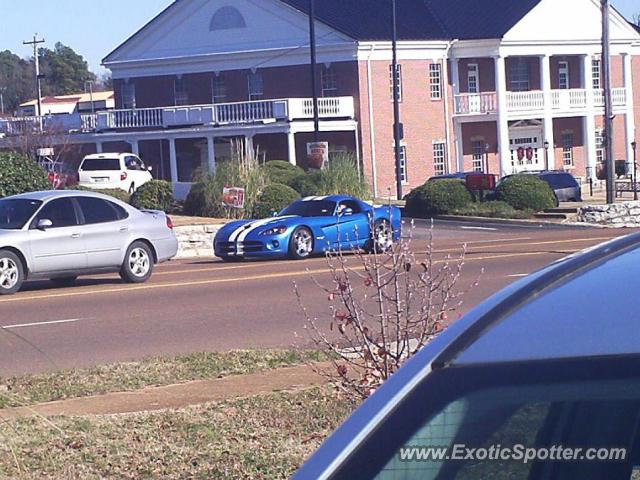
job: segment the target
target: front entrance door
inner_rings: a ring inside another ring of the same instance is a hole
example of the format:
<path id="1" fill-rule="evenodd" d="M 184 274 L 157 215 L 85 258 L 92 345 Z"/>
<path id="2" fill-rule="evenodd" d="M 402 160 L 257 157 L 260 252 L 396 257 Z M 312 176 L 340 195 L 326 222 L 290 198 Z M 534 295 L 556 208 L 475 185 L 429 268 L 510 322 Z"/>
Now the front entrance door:
<path id="1" fill-rule="evenodd" d="M 541 134 L 525 134 L 523 135 L 512 135 L 510 138 L 511 162 L 514 173 L 518 173 L 528 171 L 544 170 L 544 151 L 541 139 Z"/>

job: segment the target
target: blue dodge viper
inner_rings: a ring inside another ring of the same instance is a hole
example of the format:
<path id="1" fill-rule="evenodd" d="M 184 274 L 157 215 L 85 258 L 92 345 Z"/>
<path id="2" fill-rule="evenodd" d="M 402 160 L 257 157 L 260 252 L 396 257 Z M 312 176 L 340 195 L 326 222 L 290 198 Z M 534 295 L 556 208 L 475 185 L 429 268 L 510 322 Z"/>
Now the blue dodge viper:
<path id="1" fill-rule="evenodd" d="M 236 261 L 245 258 L 282 258 L 301 259 L 329 251 L 356 249 L 387 251 L 401 236 L 401 213 L 397 207 L 390 206 L 374 207 L 352 196 L 336 195 L 324 197 L 310 197 L 294 202 L 275 217 L 259 220 L 244 220 L 231 222 L 220 229 L 214 240 L 215 255 L 226 261 Z"/>

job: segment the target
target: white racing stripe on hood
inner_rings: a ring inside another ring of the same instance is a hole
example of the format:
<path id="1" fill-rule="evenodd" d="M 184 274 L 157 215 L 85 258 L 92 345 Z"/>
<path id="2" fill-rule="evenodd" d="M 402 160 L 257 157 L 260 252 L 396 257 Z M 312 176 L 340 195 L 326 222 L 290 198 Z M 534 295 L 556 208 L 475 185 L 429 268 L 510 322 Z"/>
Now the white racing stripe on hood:
<path id="1" fill-rule="evenodd" d="M 285 216 L 281 217 L 273 217 L 266 219 L 262 221 L 255 222 L 251 224 L 251 228 L 249 228 L 241 232 L 237 239 L 238 242 L 243 242 L 250 233 L 259 228 L 263 226 L 272 222 L 276 223 L 282 220 L 295 217 L 293 216 Z"/>

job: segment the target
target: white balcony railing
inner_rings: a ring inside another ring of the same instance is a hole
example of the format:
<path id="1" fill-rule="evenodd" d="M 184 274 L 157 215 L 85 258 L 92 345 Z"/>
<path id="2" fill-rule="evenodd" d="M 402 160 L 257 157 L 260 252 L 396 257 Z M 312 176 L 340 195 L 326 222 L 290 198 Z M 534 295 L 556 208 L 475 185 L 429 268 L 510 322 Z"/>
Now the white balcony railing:
<path id="1" fill-rule="evenodd" d="M 467 93 L 456 95 L 454 99 L 455 103 L 455 111 L 457 115 L 474 115 L 494 113 L 497 112 L 498 103 L 496 93 L 492 92 L 484 93 L 471 94 Z"/>
<path id="2" fill-rule="evenodd" d="M 575 112 L 586 109 L 589 105 L 589 96 L 593 94 L 593 106 L 601 109 L 604 105 L 604 95 L 602 90 L 572 89 L 552 90 L 547 101 L 544 92 L 539 90 L 523 92 L 507 92 L 506 96 L 508 113 L 513 114 L 536 112 L 542 113 L 545 109 L 546 102 L 550 101 L 552 110 L 558 112 Z M 472 94 L 467 93 L 456 95 L 454 99 L 456 115 L 478 115 L 496 113 L 499 107 L 496 93 L 491 92 Z M 626 107 L 628 98 L 625 88 L 612 88 L 613 108 Z"/>

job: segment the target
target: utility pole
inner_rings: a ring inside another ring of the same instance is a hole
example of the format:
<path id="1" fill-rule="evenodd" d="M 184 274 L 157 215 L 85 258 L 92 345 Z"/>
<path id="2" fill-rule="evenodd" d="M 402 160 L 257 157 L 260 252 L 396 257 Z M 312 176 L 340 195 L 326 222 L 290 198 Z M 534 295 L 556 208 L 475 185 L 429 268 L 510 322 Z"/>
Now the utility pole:
<path id="1" fill-rule="evenodd" d="M 316 143 L 320 141 L 319 132 L 320 131 L 319 124 L 318 97 L 316 75 L 317 71 L 316 50 L 315 19 L 315 0 L 309 0 L 309 21 L 310 43 L 311 67 L 311 81 L 313 104 L 314 134 L 314 140 Z"/>
<path id="2" fill-rule="evenodd" d="M 605 107 L 604 132 L 606 171 L 607 175 L 606 180 L 606 195 L 608 204 L 615 203 L 615 170 L 613 146 L 613 117 L 612 102 L 611 79 L 611 63 L 610 40 L 610 5 L 609 0 L 602 0 L 602 27 L 603 31 L 602 42 L 602 55 L 604 98 Z"/>
<path id="3" fill-rule="evenodd" d="M 45 43 L 45 39 L 38 40 L 37 34 L 35 34 L 32 41 L 23 41 L 23 45 L 32 45 L 34 53 L 35 72 L 36 78 L 37 102 L 37 115 L 39 122 L 39 126 L 41 132 L 42 130 L 42 103 L 41 84 L 40 67 L 39 62 L 38 45 Z"/>
<path id="4" fill-rule="evenodd" d="M 397 199 L 400 200 L 403 198 L 403 188 L 401 174 L 402 167 L 401 162 L 401 141 L 402 139 L 400 117 L 400 107 L 399 88 L 400 88 L 398 75 L 397 46 L 397 21 L 396 0 L 391 0 L 392 14 L 392 75 L 394 118 L 394 146 L 396 174 L 396 181 Z"/>

